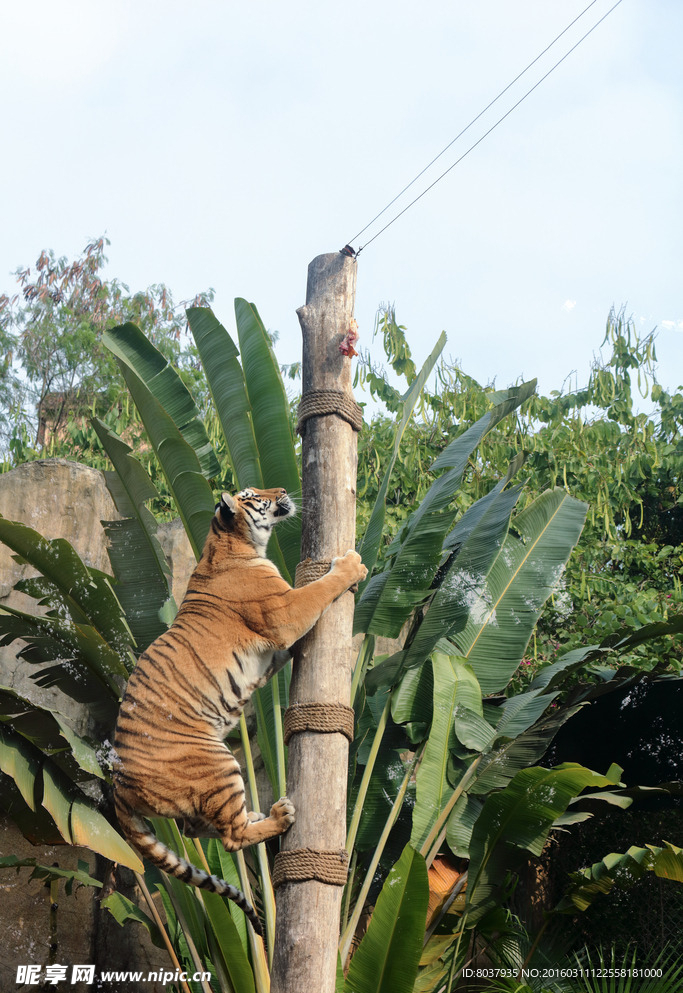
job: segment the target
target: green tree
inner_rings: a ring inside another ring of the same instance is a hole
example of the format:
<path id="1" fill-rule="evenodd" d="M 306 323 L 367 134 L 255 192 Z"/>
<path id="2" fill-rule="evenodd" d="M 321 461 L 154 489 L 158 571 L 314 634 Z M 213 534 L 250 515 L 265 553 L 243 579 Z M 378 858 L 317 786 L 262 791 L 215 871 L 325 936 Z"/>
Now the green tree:
<path id="1" fill-rule="evenodd" d="M 623 626 L 632 628 L 666 619 L 682 607 L 681 579 L 683 558 L 683 392 L 666 392 L 658 382 L 654 334 L 641 338 L 630 320 L 612 310 L 608 318 L 604 340 L 585 387 L 554 392 L 549 396 L 534 396 L 524 408 L 493 432 L 469 463 L 459 501 L 461 510 L 486 493 L 495 477 L 503 474 L 516 454 L 524 451 L 525 463 L 518 476 L 525 484 L 524 503 L 550 487 L 559 486 L 590 505 L 588 518 L 574 556 L 535 633 L 526 663 L 529 676 L 560 648 L 570 648 L 590 638 L 598 642 Z M 426 492 L 433 478 L 429 467 L 439 453 L 443 437 L 462 433 L 499 393 L 491 386 L 482 386 L 451 363 L 441 362 L 436 369 L 436 387 L 424 391 L 419 416 L 405 431 L 388 501 L 387 542 Z M 377 416 L 364 430 L 360 443 L 359 520 L 361 531 L 388 465 L 394 412 L 401 397 L 382 370 L 372 369 L 366 357 L 358 378 L 388 408 L 389 416 Z M 403 327 L 398 325 L 391 307 L 380 312 L 376 334 L 382 334 L 390 367 L 399 375 L 411 359 Z M 652 666 L 657 660 L 643 647 L 643 665 Z"/>
<path id="2" fill-rule="evenodd" d="M 3 357 L 0 375 L 3 393 L 2 446 L 8 468 L 33 457 L 69 454 L 92 464 L 98 461 L 99 445 L 86 423 L 93 414 L 109 418 L 120 431 L 139 432 L 139 423 L 113 356 L 102 344 L 102 334 L 107 327 L 133 319 L 167 358 L 172 359 L 201 402 L 207 398 L 194 349 L 187 335 L 185 304 L 175 305 L 169 290 L 162 283 L 133 294 L 121 280 L 104 278 L 106 237 L 88 242 L 82 254 L 73 261 L 42 250 L 34 266 L 19 268 L 15 274 L 19 289 L 15 294 L 0 294 L 0 341 Z M 198 294 L 193 302 L 204 305 L 212 301 L 213 291 Z"/>

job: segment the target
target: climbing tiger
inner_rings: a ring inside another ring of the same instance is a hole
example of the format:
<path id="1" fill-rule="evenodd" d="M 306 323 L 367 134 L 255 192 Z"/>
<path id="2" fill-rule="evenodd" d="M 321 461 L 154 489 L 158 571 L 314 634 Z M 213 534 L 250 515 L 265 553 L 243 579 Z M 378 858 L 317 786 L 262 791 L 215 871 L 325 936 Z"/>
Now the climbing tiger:
<path id="1" fill-rule="evenodd" d="M 294 807 L 285 796 L 272 805 L 269 816 L 247 811 L 244 787 L 239 765 L 223 739 L 237 724 L 247 700 L 290 658 L 287 650 L 311 628 L 332 602 L 368 574 L 355 550 L 333 560 L 328 574 L 298 590 L 291 588 L 265 553 L 273 526 L 295 513 L 295 505 L 284 489 L 249 489 L 232 496 L 223 492 L 201 556 L 173 625 L 142 654 L 132 673 L 122 701 L 115 735 L 114 798 L 116 813 L 124 835 L 143 856 L 168 873 L 188 883 L 227 896 L 241 907 L 259 935 L 262 927 L 255 912 L 239 889 L 183 860 L 159 841 L 142 819 L 146 816 L 177 818 L 187 836 L 217 835 L 228 852 L 283 834 L 295 819 Z"/>

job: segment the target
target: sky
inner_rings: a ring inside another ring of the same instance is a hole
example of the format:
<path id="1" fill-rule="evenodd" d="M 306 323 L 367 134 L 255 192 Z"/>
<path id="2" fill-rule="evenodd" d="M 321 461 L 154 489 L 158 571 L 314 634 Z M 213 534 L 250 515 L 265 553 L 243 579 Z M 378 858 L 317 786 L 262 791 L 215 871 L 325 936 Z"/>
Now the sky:
<path id="1" fill-rule="evenodd" d="M 487 131 L 613 6 L 614 0 L 595 0 L 589 11 L 360 238 L 351 239 L 588 5 L 589 0 L 421 0 L 346 0 L 342 3 L 120 0 L 27 0 L 0 6 L 0 106 L 5 136 L 1 181 L 0 292 L 14 292 L 13 270 L 34 263 L 43 248 L 73 258 L 95 237 L 109 237 L 107 277 L 121 279 L 133 292 L 163 281 L 178 302 L 212 286 L 216 316 L 232 331 L 235 296 L 255 302 L 268 329 L 279 332 L 278 359 L 287 364 L 301 357 L 297 307 L 305 302 L 307 264 L 319 254 L 362 245 Z M 683 75 L 680 62 L 683 10 L 680 0 L 625 0 L 472 152 L 363 251 L 358 258 L 357 318 L 362 344 L 380 362 L 383 350 L 371 337 L 379 305 L 392 302 L 418 363 L 426 358 L 442 329 L 448 334 L 445 354 L 478 380 L 501 388 L 536 375 L 542 392 L 585 382 L 611 307 L 624 308 L 642 334 L 657 328 L 658 379 L 670 390 L 683 383 L 683 224 Z"/>

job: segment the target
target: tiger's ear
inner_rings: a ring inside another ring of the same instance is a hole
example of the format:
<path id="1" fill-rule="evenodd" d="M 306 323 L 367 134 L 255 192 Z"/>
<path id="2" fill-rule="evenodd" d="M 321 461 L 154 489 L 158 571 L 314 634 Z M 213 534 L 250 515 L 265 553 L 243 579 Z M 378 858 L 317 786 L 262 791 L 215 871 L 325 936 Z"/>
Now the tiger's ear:
<path id="1" fill-rule="evenodd" d="M 233 497 L 228 492 L 221 493 L 221 500 L 216 507 L 216 516 L 220 516 L 227 522 L 231 520 L 235 515 L 237 511 L 237 504 Z"/>

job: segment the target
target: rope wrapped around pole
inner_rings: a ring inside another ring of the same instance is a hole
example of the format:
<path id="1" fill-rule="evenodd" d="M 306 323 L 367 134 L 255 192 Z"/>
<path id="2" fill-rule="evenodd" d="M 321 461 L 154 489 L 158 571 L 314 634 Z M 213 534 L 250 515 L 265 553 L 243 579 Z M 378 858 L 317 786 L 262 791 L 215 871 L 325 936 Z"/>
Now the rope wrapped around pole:
<path id="1" fill-rule="evenodd" d="M 329 885 L 344 886 L 347 882 L 349 857 L 345 849 L 326 851 L 305 848 L 289 851 L 281 851 L 275 855 L 272 880 L 274 890 L 287 883 L 315 880 Z"/>
<path id="2" fill-rule="evenodd" d="M 331 415 L 336 415 L 349 423 L 356 432 L 360 432 L 363 421 L 363 414 L 362 409 L 358 403 L 344 391 L 333 389 L 315 389 L 307 391 L 302 397 L 298 409 L 297 433 L 301 435 L 306 422 L 309 418 Z"/>
<path id="3" fill-rule="evenodd" d="M 355 715 L 353 708 L 339 703 L 300 703 L 291 705 L 286 711 L 284 717 L 284 742 L 287 746 L 293 734 L 311 731 L 319 733 L 339 733 L 345 736 L 351 744 L 354 739 Z"/>

